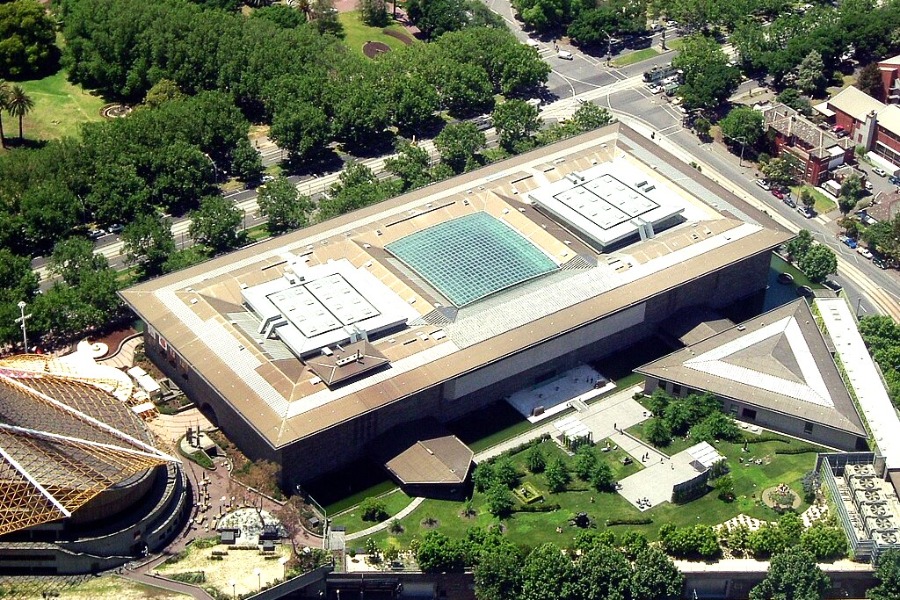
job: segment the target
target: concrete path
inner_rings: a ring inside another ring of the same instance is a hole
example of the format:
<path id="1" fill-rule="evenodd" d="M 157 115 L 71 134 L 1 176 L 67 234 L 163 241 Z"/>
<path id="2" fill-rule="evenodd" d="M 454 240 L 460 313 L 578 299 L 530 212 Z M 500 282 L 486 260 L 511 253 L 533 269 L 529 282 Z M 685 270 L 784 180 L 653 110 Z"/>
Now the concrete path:
<path id="1" fill-rule="evenodd" d="M 387 528 L 394 519 L 401 520 L 407 516 L 420 506 L 425 499 L 422 497 L 415 497 L 411 503 L 393 517 L 385 521 L 361 531 L 345 535 L 344 540 L 350 541 L 371 535 Z"/>
<path id="2" fill-rule="evenodd" d="M 215 600 L 212 596 L 204 590 L 196 586 L 171 580 L 141 572 L 131 572 L 127 571 L 122 574 L 124 578 L 144 584 L 193 597 L 197 600 Z"/>
<path id="3" fill-rule="evenodd" d="M 135 350 L 139 345 L 143 343 L 143 336 L 139 335 L 126 340 L 122 343 L 118 352 L 111 357 L 96 361 L 100 364 L 122 369 L 128 369 L 134 366 L 134 356 Z"/>
<path id="4" fill-rule="evenodd" d="M 591 430 L 595 441 L 603 440 L 616 433 L 614 427 L 627 428 L 650 417 L 640 404 L 633 400 L 635 392 L 643 390 L 642 384 L 625 388 L 587 406 L 587 410 L 573 413 Z M 551 418 L 544 424 L 475 454 L 475 463 L 497 456 L 510 449 L 547 434 L 552 435 L 557 432 L 552 422 L 559 419 Z"/>

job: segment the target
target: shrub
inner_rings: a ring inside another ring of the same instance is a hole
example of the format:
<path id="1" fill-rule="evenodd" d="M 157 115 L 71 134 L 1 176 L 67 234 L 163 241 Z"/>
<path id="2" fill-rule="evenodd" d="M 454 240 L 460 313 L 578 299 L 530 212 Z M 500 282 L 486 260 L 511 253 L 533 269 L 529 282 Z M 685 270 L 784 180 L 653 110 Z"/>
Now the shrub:
<path id="1" fill-rule="evenodd" d="M 571 476 L 565 463 L 561 458 L 558 458 L 546 468 L 545 475 L 550 492 L 557 493 L 564 491 L 571 480 Z"/>
<path id="2" fill-rule="evenodd" d="M 362 512 L 362 519 L 365 521 L 383 521 L 389 516 L 386 509 L 384 502 L 376 498 L 370 498 L 365 499 L 360 505 L 360 509 Z"/>
<path id="3" fill-rule="evenodd" d="M 541 473 L 546 469 L 546 460 L 540 446 L 536 445 L 528 450 L 526 457 L 526 464 L 529 471 L 536 474 Z"/>
<path id="4" fill-rule="evenodd" d="M 606 519 L 606 526 L 627 525 L 648 525 L 653 523 L 652 519 L 648 517 L 635 517 L 631 518 L 624 518 Z"/>
<path id="5" fill-rule="evenodd" d="M 802 484 L 804 495 L 804 500 L 811 505 L 815 500 L 818 492 L 821 486 L 821 480 L 819 474 L 815 471 L 810 471 L 803 477 Z"/>
<path id="6" fill-rule="evenodd" d="M 604 462 L 598 462 L 595 466 L 591 473 L 591 483 L 599 492 L 611 492 L 615 491 L 616 480 L 613 472 L 610 466 Z"/>
<path id="7" fill-rule="evenodd" d="M 808 453 L 817 453 L 821 451 L 821 448 L 815 446 L 807 445 L 802 446 L 796 446 L 791 448 L 777 449 L 774 454 L 785 455 L 792 455 Z"/>
<path id="8" fill-rule="evenodd" d="M 663 447 L 670 444 L 672 437 L 670 429 L 663 419 L 655 417 L 646 422 L 644 429 L 645 435 L 650 443 L 657 447 Z"/>
<path id="9" fill-rule="evenodd" d="M 590 481 L 592 471 L 597 463 L 596 455 L 592 447 L 588 445 L 583 445 L 576 451 L 573 463 L 573 469 L 575 473 L 582 481 Z"/>
<path id="10" fill-rule="evenodd" d="M 487 490 L 495 480 L 495 472 L 492 462 L 486 461 L 477 464 L 473 472 L 472 478 L 475 489 L 480 492 L 483 492 Z"/>
<path id="11" fill-rule="evenodd" d="M 514 509 L 514 512 L 525 513 L 539 513 L 552 512 L 560 509 L 560 504 L 531 504 L 529 505 L 522 505 Z"/>

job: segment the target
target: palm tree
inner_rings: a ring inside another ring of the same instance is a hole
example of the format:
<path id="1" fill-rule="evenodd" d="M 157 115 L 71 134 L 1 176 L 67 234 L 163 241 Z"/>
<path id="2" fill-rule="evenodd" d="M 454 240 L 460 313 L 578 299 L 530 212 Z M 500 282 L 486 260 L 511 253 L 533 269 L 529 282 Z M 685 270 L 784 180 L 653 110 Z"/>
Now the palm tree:
<path id="1" fill-rule="evenodd" d="M 19 121 L 19 136 L 20 142 L 24 141 L 23 130 L 23 117 L 34 108 L 34 101 L 25 91 L 21 86 L 14 85 L 7 96 L 5 104 L 7 111 L 11 116 L 18 117 Z"/>
<path id="2" fill-rule="evenodd" d="M 5 148 L 5 138 L 2 123 L 2 110 L 6 108 L 10 89 L 9 83 L 2 79 L 0 79 L 0 148 Z"/>

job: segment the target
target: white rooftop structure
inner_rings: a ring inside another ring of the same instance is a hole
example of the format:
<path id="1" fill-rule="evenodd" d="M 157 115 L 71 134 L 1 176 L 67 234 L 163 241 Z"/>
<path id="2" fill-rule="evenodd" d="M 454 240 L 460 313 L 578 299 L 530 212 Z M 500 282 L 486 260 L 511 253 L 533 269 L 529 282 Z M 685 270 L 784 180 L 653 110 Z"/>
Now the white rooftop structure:
<path id="1" fill-rule="evenodd" d="M 638 234 L 641 240 L 655 236 L 655 228 L 667 222 L 674 224 L 673 218 L 681 214 L 686 208 L 667 188 L 664 183 L 640 170 L 623 158 L 619 158 L 594 166 L 582 172 L 571 173 L 564 178 L 530 192 L 528 196 L 531 201 L 570 225 L 585 235 L 602 249 Z"/>
<path id="2" fill-rule="evenodd" d="M 687 449 L 686 451 L 694 462 L 701 466 L 703 470 L 709 469 L 715 464 L 725 459 L 725 457 L 718 453 L 715 448 L 705 441 Z"/>
<path id="3" fill-rule="evenodd" d="M 885 460 L 888 470 L 900 469 L 900 420 L 884 386 L 880 375 L 857 328 L 855 317 L 844 299 L 830 299 L 820 298 L 815 300 L 825 326 L 839 356 L 879 450 Z"/>
<path id="4" fill-rule="evenodd" d="M 329 346 L 366 338 L 369 334 L 404 325 L 420 315 L 379 280 L 363 269 L 357 269 L 346 258 L 311 267 L 292 255 L 287 255 L 289 267 L 283 277 L 241 290 L 242 298 L 260 320 L 257 332 L 261 339 L 274 338 L 281 339 L 299 358 L 317 352 Z"/>

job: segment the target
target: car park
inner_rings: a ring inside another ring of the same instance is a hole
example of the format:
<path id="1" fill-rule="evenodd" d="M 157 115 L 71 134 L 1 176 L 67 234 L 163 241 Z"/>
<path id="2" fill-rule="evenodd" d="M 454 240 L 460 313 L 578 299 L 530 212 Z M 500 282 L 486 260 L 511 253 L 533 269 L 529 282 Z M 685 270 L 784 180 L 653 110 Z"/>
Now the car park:
<path id="1" fill-rule="evenodd" d="M 887 173 L 882 169 L 877 167 L 872 169 L 872 172 L 877 175 L 881 177 L 887 177 Z"/>
<path id="2" fill-rule="evenodd" d="M 755 182 L 757 186 L 758 186 L 764 190 L 768 191 L 770 190 L 770 186 L 765 180 L 761 179 L 757 179 Z"/>
<path id="3" fill-rule="evenodd" d="M 862 246 L 858 246 L 856 250 L 860 255 L 867 259 L 872 259 L 873 255 L 870 250 Z"/>

